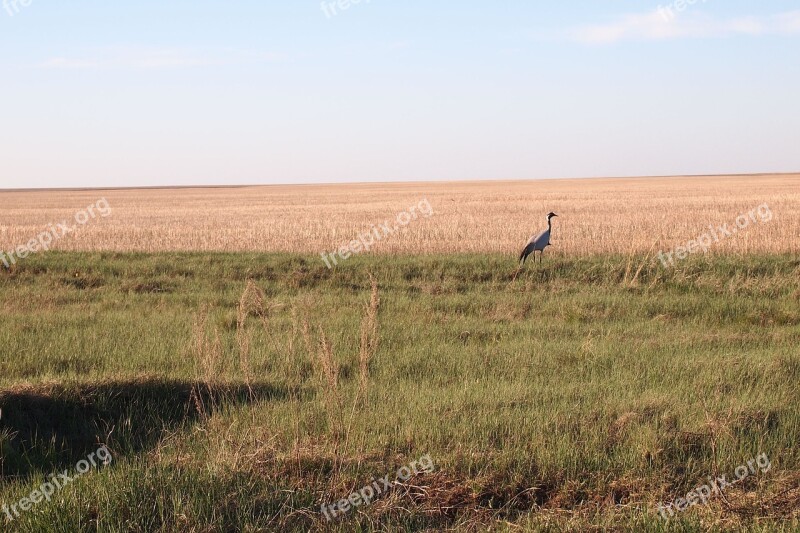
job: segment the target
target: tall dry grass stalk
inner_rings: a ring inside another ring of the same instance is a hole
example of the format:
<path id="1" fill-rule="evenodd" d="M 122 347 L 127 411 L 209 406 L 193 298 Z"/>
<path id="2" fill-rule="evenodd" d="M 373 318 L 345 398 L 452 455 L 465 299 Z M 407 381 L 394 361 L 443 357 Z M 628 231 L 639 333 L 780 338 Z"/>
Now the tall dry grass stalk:
<path id="1" fill-rule="evenodd" d="M 262 291 L 252 281 L 248 279 L 244 290 L 240 298 L 239 305 L 237 311 L 237 320 L 236 339 L 239 350 L 241 373 L 252 397 L 252 369 L 251 354 L 252 334 L 247 328 L 247 319 L 250 313 L 254 311 L 259 314 L 263 313 L 265 301 Z"/>
<path id="2" fill-rule="evenodd" d="M 370 364 L 377 351 L 379 343 L 379 322 L 378 318 L 380 305 L 379 287 L 376 278 L 370 273 L 370 296 L 366 305 L 360 328 L 360 342 L 358 355 L 359 375 L 359 382 L 352 399 L 352 407 L 346 429 L 344 425 L 345 417 L 343 413 L 344 400 L 343 391 L 340 384 L 340 366 L 336 359 L 332 343 L 322 327 L 317 325 L 318 341 L 313 341 L 312 328 L 307 312 L 302 321 L 300 331 L 310 357 L 314 360 L 320 382 L 324 389 L 326 410 L 335 445 L 335 454 L 337 458 L 342 445 L 347 446 L 357 410 L 361 400 L 366 398 L 369 382 Z M 334 467 L 334 475 L 336 471 L 336 463 Z"/>
<path id="3" fill-rule="evenodd" d="M 309 358 L 313 361 L 319 383 L 324 391 L 324 404 L 330 427 L 334 434 L 338 434 L 340 416 L 342 403 L 339 387 L 339 376 L 340 368 L 335 359 L 331 343 L 321 326 L 318 326 L 319 338 L 317 342 L 313 340 L 311 323 L 307 315 L 303 317 L 301 331 Z"/>
<path id="4" fill-rule="evenodd" d="M 302 325 L 298 308 L 296 305 L 291 308 L 291 327 L 287 341 L 286 360 L 286 368 L 289 369 L 287 379 L 290 390 L 290 394 L 293 398 L 298 399 L 299 391 L 303 381 L 303 360 L 301 355 L 301 351 L 298 346 L 298 340 L 301 335 Z"/>
<path id="5" fill-rule="evenodd" d="M 304 326 L 300 317 L 300 310 L 297 304 L 291 308 L 291 328 L 287 344 L 287 367 L 289 371 L 287 378 L 291 405 L 294 412 L 292 418 L 294 439 L 292 439 L 293 445 L 292 453 L 297 474 L 302 477 L 303 467 L 301 455 L 301 440 L 304 434 L 301 430 L 301 422 L 303 418 L 303 405 L 301 397 L 301 387 L 303 381 L 301 351 L 298 347 L 299 343 L 299 337 Z"/>
<path id="6" fill-rule="evenodd" d="M 218 330 L 215 326 L 209 334 L 209 308 L 205 305 L 200 308 L 195 318 L 192 335 L 192 354 L 195 361 L 198 381 L 193 387 L 190 398 L 200 416 L 206 418 L 210 407 L 206 405 L 199 387 L 204 385 L 208 394 L 209 401 L 215 402 L 215 387 L 224 372 L 223 366 L 224 354 Z"/>
<path id="7" fill-rule="evenodd" d="M 276 347 L 276 343 L 269 325 L 269 314 L 275 309 L 281 307 L 281 304 L 269 304 L 265 292 L 252 280 L 248 279 L 244 290 L 240 298 L 237 310 L 237 321 L 236 338 L 239 354 L 239 364 L 245 382 L 252 397 L 253 368 L 251 352 L 253 334 L 247 326 L 248 317 L 255 316 L 260 320 L 265 336 L 270 342 L 276 353 L 282 351 Z"/>
<path id="8" fill-rule="evenodd" d="M 202 306 L 196 315 L 193 327 L 193 353 L 201 375 L 204 382 L 210 385 L 218 381 L 220 377 L 224 372 L 223 366 L 224 354 L 218 329 L 215 326 L 210 334 L 208 325 L 210 312 L 208 306 Z"/>
<path id="9" fill-rule="evenodd" d="M 365 307 L 365 313 L 362 319 L 359 355 L 359 387 L 354 397 L 350 417 L 345 434 L 345 449 L 349 443 L 351 432 L 359 402 L 363 401 L 365 408 L 368 401 L 369 367 L 370 363 L 377 351 L 379 340 L 379 329 L 378 314 L 380 305 L 379 288 L 376 279 L 371 272 L 369 276 L 371 289 L 370 298 Z"/>
<path id="10" fill-rule="evenodd" d="M 317 354 L 318 356 L 317 360 L 329 392 L 333 401 L 331 405 L 339 410 L 341 409 L 341 397 L 339 387 L 339 379 L 340 367 L 336 361 L 334 356 L 332 344 L 325 333 L 323 328 L 319 325 L 319 341 Z"/>
<path id="11" fill-rule="evenodd" d="M 369 301 L 366 306 L 365 313 L 361 325 L 361 332 L 359 356 L 360 382 L 360 388 L 359 393 L 364 397 L 366 397 L 369 375 L 369 368 L 370 362 L 377 351 L 379 338 L 378 314 L 380 301 L 377 281 L 370 272 L 371 293 Z"/>

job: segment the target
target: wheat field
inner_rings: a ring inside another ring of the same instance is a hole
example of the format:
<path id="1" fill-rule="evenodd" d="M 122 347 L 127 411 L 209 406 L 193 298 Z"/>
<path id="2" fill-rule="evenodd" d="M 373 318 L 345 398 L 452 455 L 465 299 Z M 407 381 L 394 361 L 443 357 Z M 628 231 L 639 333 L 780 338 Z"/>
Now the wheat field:
<path id="1" fill-rule="evenodd" d="M 51 224 L 72 219 L 76 213 L 104 197 L 112 208 L 111 216 L 91 220 L 75 232 L 53 243 L 52 249 L 78 251 L 255 251 L 309 253 L 332 251 L 426 199 L 435 213 L 429 217 L 420 217 L 375 245 L 370 254 L 427 253 L 516 253 L 531 235 L 545 226 L 545 214 L 552 210 L 560 215 L 555 221 L 550 254 L 569 256 L 611 253 L 631 254 L 670 248 L 694 239 L 713 226 L 734 225 L 736 218 L 766 203 L 774 218 L 768 223 L 754 220 L 747 229 L 712 246 L 712 253 L 778 253 L 800 251 L 800 174 L 780 175 L 476 182 L 265 186 L 214 188 L 43 191 L 0 191 L 0 250 L 10 250 L 29 241 Z"/>

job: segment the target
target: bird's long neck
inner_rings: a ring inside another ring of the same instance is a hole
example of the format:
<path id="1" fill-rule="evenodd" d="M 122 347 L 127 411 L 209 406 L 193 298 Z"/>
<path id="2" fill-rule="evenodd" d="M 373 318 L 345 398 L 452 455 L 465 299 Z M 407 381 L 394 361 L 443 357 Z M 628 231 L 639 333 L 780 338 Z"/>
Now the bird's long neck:
<path id="1" fill-rule="evenodd" d="M 552 218 L 548 217 L 548 230 L 551 230 L 552 222 Z"/>

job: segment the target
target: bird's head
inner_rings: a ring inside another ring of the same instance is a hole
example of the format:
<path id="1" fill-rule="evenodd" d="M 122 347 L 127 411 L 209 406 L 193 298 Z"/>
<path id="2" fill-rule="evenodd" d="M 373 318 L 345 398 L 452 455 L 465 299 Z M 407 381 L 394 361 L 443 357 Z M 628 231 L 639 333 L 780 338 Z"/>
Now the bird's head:
<path id="1" fill-rule="evenodd" d="M 559 216 L 552 212 L 550 212 L 547 216 L 548 221 L 549 221 L 554 217 L 555 217 Z"/>

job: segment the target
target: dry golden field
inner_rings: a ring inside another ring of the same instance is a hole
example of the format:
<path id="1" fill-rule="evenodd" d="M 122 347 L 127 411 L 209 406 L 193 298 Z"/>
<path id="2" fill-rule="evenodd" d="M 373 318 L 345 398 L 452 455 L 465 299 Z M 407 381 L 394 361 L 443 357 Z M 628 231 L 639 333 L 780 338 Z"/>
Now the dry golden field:
<path id="1" fill-rule="evenodd" d="M 157 251 L 273 251 L 317 253 L 333 250 L 426 199 L 436 214 L 418 218 L 397 234 L 385 238 L 374 246 L 372 253 L 500 252 L 517 253 L 532 233 L 544 228 L 546 212 L 558 212 L 549 254 L 582 255 L 601 253 L 629 253 L 671 248 L 707 232 L 710 225 L 735 224 L 736 217 L 767 203 L 774 218 L 769 222 L 753 221 L 740 233 L 713 246 L 713 252 L 797 252 L 800 248 L 800 175 L 783 175 L 436 183 L 416 183 L 166 189 L 50 191 L 0 191 L 0 250 L 10 250 L 30 240 L 52 223 L 71 222 L 76 212 L 105 197 L 113 210 L 111 216 L 91 220 L 75 232 L 55 242 L 52 249 L 70 250 Z"/>

